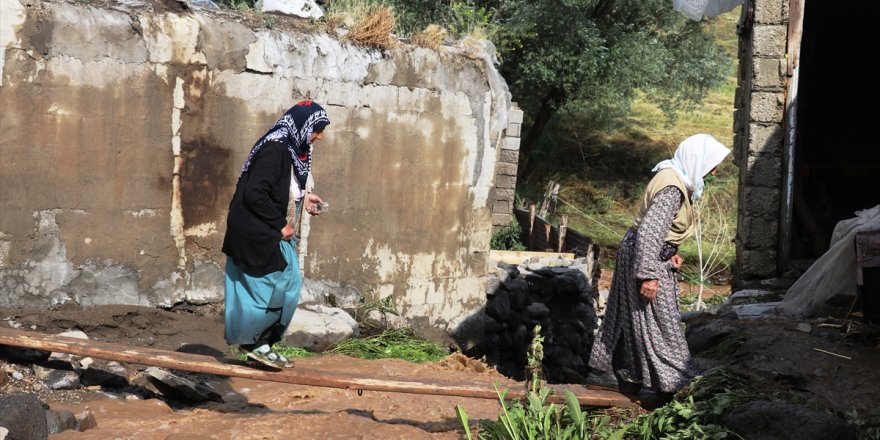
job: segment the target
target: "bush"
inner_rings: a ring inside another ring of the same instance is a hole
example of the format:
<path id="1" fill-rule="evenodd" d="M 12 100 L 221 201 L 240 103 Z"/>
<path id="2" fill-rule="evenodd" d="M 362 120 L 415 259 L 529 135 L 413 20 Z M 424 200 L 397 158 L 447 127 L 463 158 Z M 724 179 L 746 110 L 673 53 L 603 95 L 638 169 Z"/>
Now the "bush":
<path id="1" fill-rule="evenodd" d="M 522 251 L 526 250 L 526 246 L 521 241 L 522 230 L 518 222 L 514 218 L 508 225 L 498 228 L 491 238 L 490 248 L 494 250 L 505 250 Z"/>

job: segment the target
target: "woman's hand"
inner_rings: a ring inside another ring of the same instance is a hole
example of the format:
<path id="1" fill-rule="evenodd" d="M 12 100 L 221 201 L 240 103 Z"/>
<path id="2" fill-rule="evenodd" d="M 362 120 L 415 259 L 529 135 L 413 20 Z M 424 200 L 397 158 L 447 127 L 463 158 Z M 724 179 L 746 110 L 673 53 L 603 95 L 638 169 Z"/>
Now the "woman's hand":
<path id="1" fill-rule="evenodd" d="M 677 254 L 674 254 L 670 259 L 670 261 L 673 266 L 675 270 L 680 270 L 684 262 L 683 257 Z"/>
<path id="2" fill-rule="evenodd" d="M 655 279 L 644 280 L 641 282 L 640 293 L 645 300 L 649 302 L 653 300 L 656 296 L 657 292 L 659 289 L 659 280 Z"/>
<path id="3" fill-rule="evenodd" d="M 305 195 L 306 210 L 309 214 L 314 215 L 320 215 L 321 210 L 316 207 L 323 204 L 322 198 L 315 194 L 310 193 Z"/>
<path id="4" fill-rule="evenodd" d="M 291 240 L 293 236 L 294 230 L 292 226 L 293 225 L 288 224 L 281 230 L 282 240 L 287 241 Z"/>

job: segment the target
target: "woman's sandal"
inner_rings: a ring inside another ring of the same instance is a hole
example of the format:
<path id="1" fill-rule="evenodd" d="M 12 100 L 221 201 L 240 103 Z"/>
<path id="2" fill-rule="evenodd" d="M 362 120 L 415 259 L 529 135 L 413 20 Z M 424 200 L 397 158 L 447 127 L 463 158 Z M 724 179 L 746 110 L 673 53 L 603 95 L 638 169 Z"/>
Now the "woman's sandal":
<path id="1" fill-rule="evenodd" d="M 294 366 L 294 363 L 283 356 L 273 351 L 267 343 L 251 350 L 242 349 L 248 358 L 274 368 L 290 368 Z"/>

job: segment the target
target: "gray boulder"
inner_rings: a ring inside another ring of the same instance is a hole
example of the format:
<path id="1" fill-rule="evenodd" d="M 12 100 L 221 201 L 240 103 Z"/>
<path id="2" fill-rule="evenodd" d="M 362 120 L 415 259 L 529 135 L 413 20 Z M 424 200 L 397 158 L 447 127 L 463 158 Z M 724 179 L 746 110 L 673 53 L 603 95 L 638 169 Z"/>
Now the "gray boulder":
<path id="1" fill-rule="evenodd" d="M 744 404 L 731 411 L 724 419 L 724 425 L 747 440 L 855 440 L 855 435 L 852 429 L 840 418 L 831 414 L 814 410 L 801 406 L 780 402 L 758 401 Z"/>
<path id="2" fill-rule="evenodd" d="M 44 404 L 33 394 L 16 393 L 14 394 L 0 394 L 0 427 L 8 431 L 5 436 L 5 440 L 42 440 L 48 438 L 48 428 Z"/>

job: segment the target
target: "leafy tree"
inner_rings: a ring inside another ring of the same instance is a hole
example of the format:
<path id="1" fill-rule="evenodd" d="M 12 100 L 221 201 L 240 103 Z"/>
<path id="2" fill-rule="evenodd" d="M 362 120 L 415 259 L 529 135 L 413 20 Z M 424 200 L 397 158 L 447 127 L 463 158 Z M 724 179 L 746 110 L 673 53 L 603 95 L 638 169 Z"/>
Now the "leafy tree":
<path id="1" fill-rule="evenodd" d="M 699 22 L 692 21 L 672 9 L 669 0 L 496 0 L 483 2 L 485 7 L 496 7 L 496 19 L 502 24 L 502 34 L 496 42 L 502 55 L 501 72 L 510 85 L 514 97 L 531 118 L 532 123 L 521 144 L 522 162 L 521 171 L 528 169 L 529 155 L 542 136 L 548 124 L 560 110 L 577 111 L 606 126 L 628 113 L 631 104 L 640 90 L 672 119 L 678 111 L 700 102 L 710 90 L 720 84 L 730 67 L 730 58 L 703 30 Z"/>

